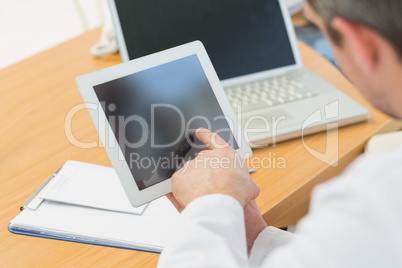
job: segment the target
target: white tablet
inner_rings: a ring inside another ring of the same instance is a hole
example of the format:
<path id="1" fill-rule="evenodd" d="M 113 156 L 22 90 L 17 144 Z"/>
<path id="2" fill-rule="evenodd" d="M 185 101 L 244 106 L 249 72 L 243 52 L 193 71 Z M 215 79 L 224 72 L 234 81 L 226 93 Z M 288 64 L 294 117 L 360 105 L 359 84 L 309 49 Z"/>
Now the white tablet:
<path id="1" fill-rule="evenodd" d="M 240 127 L 237 123 L 236 118 L 205 49 L 201 42 L 197 41 L 78 77 L 77 84 L 113 166 L 132 205 L 137 207 L 171 192 L 171 177 L 188 159 L 192 159 L 203 148 L 194 136 L 195 130 L 201 126 L 218 134 L 234 148 L 243 159 L 251 156 L 251 150 L 244 138 Z"/>

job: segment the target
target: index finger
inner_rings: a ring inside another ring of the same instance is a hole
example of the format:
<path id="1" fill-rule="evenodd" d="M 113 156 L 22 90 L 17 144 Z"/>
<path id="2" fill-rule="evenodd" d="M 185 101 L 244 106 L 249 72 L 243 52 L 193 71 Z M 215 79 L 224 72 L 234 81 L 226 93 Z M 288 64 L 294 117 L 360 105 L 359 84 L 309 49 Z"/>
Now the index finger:
<path id="1" fill-rule="evenodd" d="M 215 133 L 212 132 L 207 129 L 203 128 L 198 128 L 195 133 L 197 138 L 205 145 L 211 150 L 223 148 L 229 146 L 220 136 Z"/>

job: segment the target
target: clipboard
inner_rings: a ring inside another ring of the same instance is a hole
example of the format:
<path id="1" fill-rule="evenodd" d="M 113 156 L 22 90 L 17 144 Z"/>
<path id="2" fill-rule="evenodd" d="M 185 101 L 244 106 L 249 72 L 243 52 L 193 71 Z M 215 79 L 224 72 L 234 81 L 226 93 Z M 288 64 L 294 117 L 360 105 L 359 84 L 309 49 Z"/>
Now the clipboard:
<path id="1" fill-rule="evenodd" d="M 114 173 L 112 168 L 73 161 L 68 161 L 61 169 L 47 178 L 43 183 L 27 200 L 21 207 L 20 212 L 8 225 L 8 230 L 14 234 L 73 242 L 86 244 L 157 253 L 161 252 L 180 215 L 167 198 L 163 197 L 148 204 L 141 213 L 136 214 L 67 203 L 41 198 L 41 193 L 53 185 L 60 182 L 60 175 L 66 174 L 65 169 L 74 170 L 82 180 L 89 170 L 94 174 L 107 174 L 100 181 L 109 182 L 108 187 L 115 182 L 120 186 L 118 179 L 109 175 Z M 122 192 L 116 192 L 110 196 L 119 196 Z"/>

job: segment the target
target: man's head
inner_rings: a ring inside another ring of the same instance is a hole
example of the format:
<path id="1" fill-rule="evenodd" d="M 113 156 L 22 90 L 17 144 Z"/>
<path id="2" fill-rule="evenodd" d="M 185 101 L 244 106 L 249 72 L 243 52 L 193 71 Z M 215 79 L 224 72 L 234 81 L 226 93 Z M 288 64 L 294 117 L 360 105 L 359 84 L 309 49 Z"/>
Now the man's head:
<path id="1" fill-rule="evenodd" d="M 377 108 L 395 117 L 402 118 L 402 21 L 400 17 L 402 13 L 402 0 L 307 0 L 305 11 L 307 15 L 323 32 L 329 39 L 335 55 L 344 73 Z"/>

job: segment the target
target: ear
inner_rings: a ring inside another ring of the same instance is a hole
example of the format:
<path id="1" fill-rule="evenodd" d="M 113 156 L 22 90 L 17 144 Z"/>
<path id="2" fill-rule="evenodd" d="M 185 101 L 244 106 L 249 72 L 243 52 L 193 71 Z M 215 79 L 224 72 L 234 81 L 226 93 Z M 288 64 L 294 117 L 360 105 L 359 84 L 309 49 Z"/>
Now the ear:
<path id="1" fill-rule="evenodd" d="M 349 21 L 343 18 L 337 17 L 332 20 L 331 24 L 334 29 L 339 32 L 342 37 L 342 45 L 344 49 L 348 49 L 356 64 L 362 67 L 366 72 L 370 73 L 375 70 L 378 62 L 378 43 L 376 39 L 376 33 L 371 30 L 367 27 L 361 24 Z"/>

